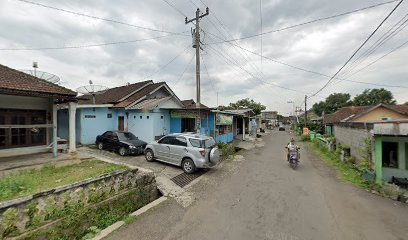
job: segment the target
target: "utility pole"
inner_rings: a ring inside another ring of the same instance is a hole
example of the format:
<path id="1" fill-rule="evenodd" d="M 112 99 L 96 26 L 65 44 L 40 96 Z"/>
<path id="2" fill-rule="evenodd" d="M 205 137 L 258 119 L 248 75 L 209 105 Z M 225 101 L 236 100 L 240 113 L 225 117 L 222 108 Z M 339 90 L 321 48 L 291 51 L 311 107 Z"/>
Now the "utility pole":
<path id="1" fill-rule="evenodd" d="M 194 43 L 193 48 L 196 48 L 196 100 L 197 98 L 196 104 L 196 108 L 200 109 L 201 102 L 200 99 L 200 30 L 199 23 L 200 19 L 208 15 L 209 15 L 209 8 L 207 7 L 205 13 L 200 15 L 200 10 L 201 9 L 197 8 L 196 13 L 196 17 L 192 19 L 188 20 L 187 16 L 185 19 L 185 24 L 195 21 L 196 28 L 194 34 Z M 198 115 L 197 122 L 197 130 L 199 131 L 201 127 L 201 116 L 199 111 L 199 117 Z"/>
<path id="2" fill-rule="evenodd" d="M 307 121 L 307 95 L 305 95 L 305 124 Z"/>

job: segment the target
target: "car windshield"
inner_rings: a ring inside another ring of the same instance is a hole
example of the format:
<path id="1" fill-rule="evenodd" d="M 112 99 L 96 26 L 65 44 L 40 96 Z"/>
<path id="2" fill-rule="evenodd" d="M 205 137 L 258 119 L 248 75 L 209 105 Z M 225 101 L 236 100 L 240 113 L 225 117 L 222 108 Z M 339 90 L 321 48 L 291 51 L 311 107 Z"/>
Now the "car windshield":
<path id="1" fill-rule="evenodd" d="M 130 140 L 138 140 L 138 138 L 133 134 L 129 132 L 118 132 L 117 135 L 119 139 L 119 140 L 123 141 Z"/>

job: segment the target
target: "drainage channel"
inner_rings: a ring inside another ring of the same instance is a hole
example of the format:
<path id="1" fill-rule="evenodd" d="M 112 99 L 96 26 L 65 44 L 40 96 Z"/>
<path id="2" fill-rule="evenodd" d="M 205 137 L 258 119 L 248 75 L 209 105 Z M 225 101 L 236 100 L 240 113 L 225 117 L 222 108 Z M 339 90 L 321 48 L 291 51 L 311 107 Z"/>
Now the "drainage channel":
<path id="1" fill-rule="evenodd" d="M 170 179 L 175 183 L 175 184 L 183 188 L 184 187 L 190 183 L 195 179 L 204 174 L 207 171 L 201 170 L 200 170 L 196 172 L 191 174 L 183 173 L 180 174 Z"/>

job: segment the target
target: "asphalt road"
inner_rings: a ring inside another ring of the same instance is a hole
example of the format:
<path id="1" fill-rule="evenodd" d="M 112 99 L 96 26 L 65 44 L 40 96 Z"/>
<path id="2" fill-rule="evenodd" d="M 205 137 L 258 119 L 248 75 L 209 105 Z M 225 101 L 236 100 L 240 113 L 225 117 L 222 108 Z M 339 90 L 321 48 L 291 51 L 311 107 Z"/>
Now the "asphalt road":
<path id="1" fill-rule="evenodd" d="M 243 153 L 245 161 L 226 161 L 221 168 L 212 170 L 205 174 L 202 180 L 187 190 L 194 193 L 196 200 L 190 207 L 184 208 L 171 199 L 141 216 L 132 223 L 112 234 L 108 239 L 226 239 L 269 239 L 273 240 L 334 239 L 400 240 L 408 238 L 408 206 L 377 196 L 336 179 L 334 171 L 300 144 L 302 157 L 301 164 L 297 170 L 292 170 L 285 161 L 285 153 L 283 148 L 291 137 L 285 132 L 274 132 L 263 137 L 266 146 Z"/>

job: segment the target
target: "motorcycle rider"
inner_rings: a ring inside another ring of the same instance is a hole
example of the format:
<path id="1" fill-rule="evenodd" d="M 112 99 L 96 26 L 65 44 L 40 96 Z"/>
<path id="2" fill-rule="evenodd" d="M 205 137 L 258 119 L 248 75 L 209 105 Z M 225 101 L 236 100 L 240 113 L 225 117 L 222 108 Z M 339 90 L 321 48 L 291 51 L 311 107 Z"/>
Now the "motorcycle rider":
<path id="1" fill-rule="evenodd" d="M 290 153 L 297 152 L 298 158 L 298 162 L 300 158 L 299 148 L 295 143 L 295 141 L 292 137 L 290 141 L 286 147 L 288 151 L 287 156 L 287 161 L 289 161 L 289 159 Z"/>

